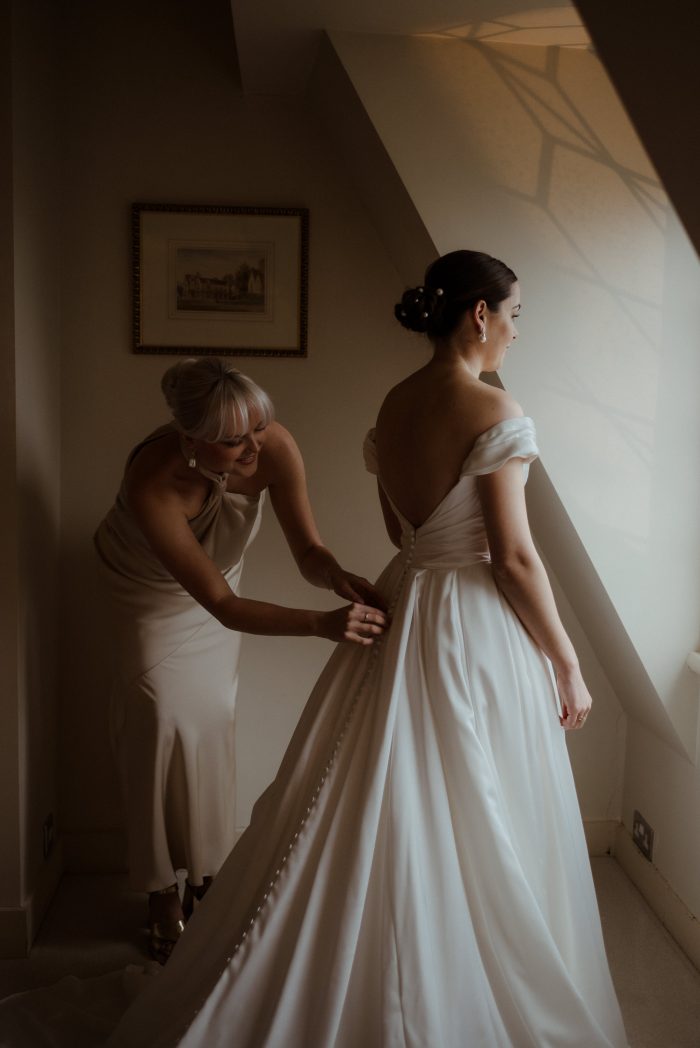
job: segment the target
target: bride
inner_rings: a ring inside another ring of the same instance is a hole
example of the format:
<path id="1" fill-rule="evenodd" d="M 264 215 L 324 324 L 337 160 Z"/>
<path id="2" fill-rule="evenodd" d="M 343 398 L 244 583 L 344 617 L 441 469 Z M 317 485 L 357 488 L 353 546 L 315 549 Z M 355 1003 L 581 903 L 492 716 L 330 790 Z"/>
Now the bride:
<path id="1" fill-rule="evenodd" d="M 406 292 L 395 313 L 405 328 L 426 333 L 434 352 L 429 363 L 389 392 L 364 448 L 368 466 L 376 475 L 388 533 L 400 549 L 377 583 L 391 610 L 392 627 L 372 649 L 337 648 L 313 691 L 274 781 L 254 807 L 252 819 L 161 975 L 131 1006 L 108 1043 L 111 1047 L 260 1048 L 589 1048 L 627 1045 L 606 959 L 564 732 L 583 727 L 592 703 L 528 529 L 524 493 L 528 465 L 537 455 L 534 426 L 510 395 L 481 381 L 481 373 L 497 370 L 515 339 L 520 300 L 516 276 L 503 263 L 479 252 L 456 251 L 437 259 L 427 270 L 424 285 Z"/>

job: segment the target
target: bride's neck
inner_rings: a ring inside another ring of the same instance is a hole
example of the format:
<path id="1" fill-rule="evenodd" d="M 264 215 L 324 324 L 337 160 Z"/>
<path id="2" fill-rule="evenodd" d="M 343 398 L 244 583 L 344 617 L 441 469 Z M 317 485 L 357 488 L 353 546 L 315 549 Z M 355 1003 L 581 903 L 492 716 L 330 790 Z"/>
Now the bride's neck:
<path id="1" fill-rule="evenodd" d="M 436 339 L 433 344 L 433 356 L 432 361 L 438 364 L 466 369 L 473 378 L 478 380 L 484 370 L 483 361 L 483 352 L 479 341 L 463 338 L 454 337 L 442 339 Z"/>

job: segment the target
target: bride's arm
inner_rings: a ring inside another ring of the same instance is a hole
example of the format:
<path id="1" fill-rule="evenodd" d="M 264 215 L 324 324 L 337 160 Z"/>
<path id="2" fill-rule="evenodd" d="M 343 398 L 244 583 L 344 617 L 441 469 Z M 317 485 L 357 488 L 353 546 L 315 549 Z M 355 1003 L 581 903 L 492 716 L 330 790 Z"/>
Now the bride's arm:
<path id="1" fill-rule="evenodd" d="M 523 465 L 521 459 L 512 459 L 500 469 L 477 478 L 477 482 L 487 533 L 495 581 L 537 644 L 552 661 L 564 710 L 562 723 L 565 728 L 580 727 L 591 705 L 591 699 L 582 677 L 574 648 L 560 620 L 549 580 L 531 537 L 525 503 Z"/>

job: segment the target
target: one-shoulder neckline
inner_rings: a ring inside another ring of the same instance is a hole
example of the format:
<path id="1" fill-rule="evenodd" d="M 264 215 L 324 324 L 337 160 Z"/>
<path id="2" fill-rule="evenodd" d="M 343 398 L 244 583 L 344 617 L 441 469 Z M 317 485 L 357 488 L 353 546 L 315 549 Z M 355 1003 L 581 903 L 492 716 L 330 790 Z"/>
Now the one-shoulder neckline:
<path id="1" fill-rule="evenodd" d="M 224 496 L 243 498 L 250 502 L 259 502 L 267 489 L 263 488 L 257 493 L 252 495 L 242 492 L 229 491 L 225 489 L 223 491 Z"/>

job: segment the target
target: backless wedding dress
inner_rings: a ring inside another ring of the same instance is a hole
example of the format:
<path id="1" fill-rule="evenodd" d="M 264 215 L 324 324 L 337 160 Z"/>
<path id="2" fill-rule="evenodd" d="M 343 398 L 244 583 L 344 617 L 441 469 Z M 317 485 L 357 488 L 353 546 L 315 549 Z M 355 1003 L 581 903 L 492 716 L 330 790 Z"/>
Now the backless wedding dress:
<path id="1" fill-rule="evenodd" d="M 467 1048 L 620 1048 L 627 1043 L 607 964 L 592 879 L 551 667 L 494 583 L 475 479 L 518 457 L 526 466 L 537 454 L 533 422 L 525 417 L 499 423 L 478 437 L 457 483 L 420 528 L 402 519 L 402 548 L 377 582 L 391 607 L 392 627 L 371 649 L 341 644 L 332 656 L 313 691 L 273 782 L 254 807 L 250 826 L 236 845 L 164 970 L 128 1010 L 108 1043 L 111 1048 Z M 374 459 L 371 435 L 365 447 L 371 469 Z"/>

